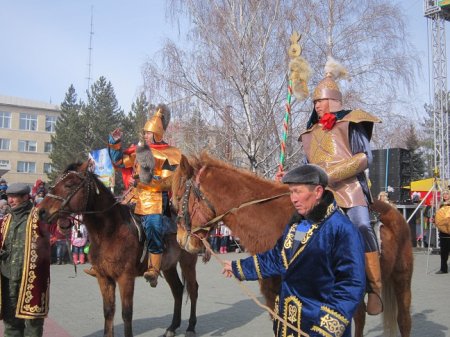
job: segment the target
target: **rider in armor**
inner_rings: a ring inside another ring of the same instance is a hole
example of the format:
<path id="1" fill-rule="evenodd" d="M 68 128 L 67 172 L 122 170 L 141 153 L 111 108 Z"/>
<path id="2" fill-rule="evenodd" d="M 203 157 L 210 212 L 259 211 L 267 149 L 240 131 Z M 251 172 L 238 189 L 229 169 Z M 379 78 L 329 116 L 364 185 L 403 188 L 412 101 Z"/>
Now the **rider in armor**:
<path id="1" fill-rule="evenodd" d="M 306 131 L 300 135 L 299 139 L 302 143 L 308 162 L 318 165 L 327 172 L 329 179 L 329 188 L 334 194 L 337 204 L 342 208 L 353 223 L 357 225 L 365 241 L 366 274 L 368 279 L 369 291 L 367 306 L 367 313 L 377 315 L 383 311 L 383 306 L 381 300 L 381 278 L 379 249 L 375 233 L 371 225 L 368 206 L 373 200 L 369 188 L 365 171 L 373 160 L 369 142 L 371 138 L 374 123 L 381 121 L 377 118 L 363 110 L 342 110 L 342 95 L 335 80 L 347 72 L 340 64 L 330 57 L 325 66 L 326 77 L 319 82 L 313 94 L 314 108 L 308 122 Z"/>
<path id="2" fill-rule="evenodd" d="M 170 121 L 170 111 L 166 105 L 158 105 L 154 114 L 146 123 L 142 131 L 143 138 L 134 151 L 123 151 L 121 139 L 123 134 L 120 129 L 116 129 L 109 135 L 109 152 L 115 168 L 121 169 L 124 177 L 130 176 L 133 183 L 131 193 L 136 204 L 134 212 L 140 216 L 147 240 L 147 249 L 149 253 L 148 264 L 148 270 L 143 274 L 152 287 L 156 287 L 161 265 L 162 255 L 164 248 L 164 234 L 170 220 L 169 193 L 171 189 L 172 175 L 180 162 L 181 154 L 179 149 L 169 145 L 162 139 Z"/>

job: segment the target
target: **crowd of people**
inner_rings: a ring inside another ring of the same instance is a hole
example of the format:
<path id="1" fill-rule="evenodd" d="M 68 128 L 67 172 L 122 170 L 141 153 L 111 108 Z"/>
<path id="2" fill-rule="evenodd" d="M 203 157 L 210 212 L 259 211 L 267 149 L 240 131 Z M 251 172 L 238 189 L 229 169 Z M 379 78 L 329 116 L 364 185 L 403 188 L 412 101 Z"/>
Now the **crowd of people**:
<path id="1" fill-rule="evenodd" d="M 225 225 L 223 221 L 219 221 L 212 232 L 208 238 L 208 240 L 212 250 L 216 253 L 225 254 L 229 252 L 242 252 L 246 250 L 241 243 L 239 238 L 233 235 L 232 231 Z"/>

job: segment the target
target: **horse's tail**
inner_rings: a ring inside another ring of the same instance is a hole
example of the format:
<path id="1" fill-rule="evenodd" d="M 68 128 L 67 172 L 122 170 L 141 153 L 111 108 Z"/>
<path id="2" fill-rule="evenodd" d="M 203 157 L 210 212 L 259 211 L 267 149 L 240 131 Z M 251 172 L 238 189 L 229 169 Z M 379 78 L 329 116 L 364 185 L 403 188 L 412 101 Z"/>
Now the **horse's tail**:
<path id="1" fill-rule="evenodd" d="M 383 285 L 382 290 L 383 310 L 384 308 L 383 315 L 383 328 L 384 332 L 383 337 L 393 337 L 397 336 L 397 301 L 394 288 L 392 281 L 388 280 Z"/>

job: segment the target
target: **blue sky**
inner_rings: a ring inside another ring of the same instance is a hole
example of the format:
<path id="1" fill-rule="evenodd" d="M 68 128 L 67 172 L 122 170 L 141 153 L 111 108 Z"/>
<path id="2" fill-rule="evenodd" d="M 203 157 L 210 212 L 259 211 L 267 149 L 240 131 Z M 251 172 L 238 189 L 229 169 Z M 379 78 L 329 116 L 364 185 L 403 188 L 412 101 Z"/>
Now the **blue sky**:
<path id="1" fill-rule="evenodd" d="M 169 38 L 176 40 L 180 38 L 177 27 L 167 20 L 165 14 L 165 0 L 145 0 L 117 1 L 99 0 L 83 1 L 55 0 L 25 1 L 21 0 L 9 1 L 4 0 L 0 5 L 0 95 L 14 96 L 58 104 L 62 102 L 70 84 L 74 85 L 79 97 L 84 100 L 87 87 L 91 9 L 93 5 L 93 26 L 91 78 L 95 81 L 100 76 L 104 76 L 112 83 L 120 106 L 127 112 L 130 108 L 142 84 L 141 67 L 148 58 L 154 57 L 165 40 Z M 403 1 L 405 18 L 414 44 L 417 49 L 423 65 L 422 77 L 418 79 L 416 88 L 410 98 L 419 111 L 429 99 L 427 28 L 427 21 L 423 15 L 423 0 Z"/>
<path id="2" fill-rule="evenodd" d="M 89 43 L 91 16 L 91 6 L 93 6 L 93 25 L 91 69 L 91 84 L 101 76 L 105 76 L 113 84 L 119 104 L 125 111 L 129 110 L 142 83 L 141 68 L 144 62 L 155 54 L 167 38 L 177 39 L 178 35 L 177 31 L 165 17 L 165 2 L 154 0 L 110 1 L 105 0 L 81 1 L 44 0 L 40 1 L 19 1 L 2 1 L 0 9 L 0 94 L 26 98 L 58 104 L 62 102 L 69 86 L 73 84 L 80 98 L 85 99 L 85 92 L 88 86 Z"/>

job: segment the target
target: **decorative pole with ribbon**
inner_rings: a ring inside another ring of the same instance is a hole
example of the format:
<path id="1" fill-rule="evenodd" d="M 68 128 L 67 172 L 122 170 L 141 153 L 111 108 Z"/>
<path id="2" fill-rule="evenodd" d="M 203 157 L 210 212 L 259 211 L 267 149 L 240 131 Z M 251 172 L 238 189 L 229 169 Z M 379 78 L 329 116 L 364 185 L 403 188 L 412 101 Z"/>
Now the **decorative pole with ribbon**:
<path id="1" fill-rule="evenodd" d="M 286 158 L 286 144 L 288 135 L 290 118 L 291 116 L 291 103 L 292 95 L 294 95 L 297 100 L 303 100 L 307 97 L 309 93 L 307 85 L 311 72 L 309 65 L 305 59 L 301 55 L 302 50 L 299 44 L 299 40 L 301 39 L 301 35 L 297 32 L 293 32 L 290 38 L 291 43 L 288 52 L 290 60 L 289 65 L 289 75 L 287 101 L 285 107 L 285 115 L 283 123 L 283 132 L 281 142 L 281 149 L 279 165 L 279 171 L 282 172 L 283 170 Z"/>

